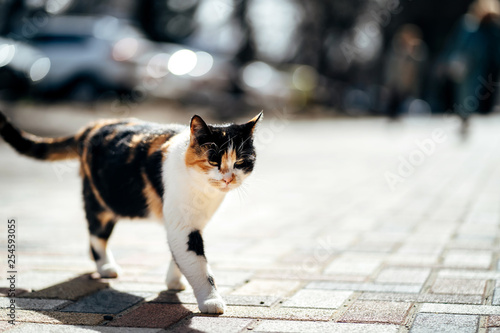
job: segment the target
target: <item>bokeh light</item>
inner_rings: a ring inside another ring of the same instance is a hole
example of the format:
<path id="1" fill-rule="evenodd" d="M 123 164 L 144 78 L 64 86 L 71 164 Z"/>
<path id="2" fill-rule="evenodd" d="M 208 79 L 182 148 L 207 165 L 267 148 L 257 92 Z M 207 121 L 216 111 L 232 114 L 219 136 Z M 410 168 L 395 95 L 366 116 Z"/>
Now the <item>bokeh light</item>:
<path id="1" fill-rule="evenodd" d="M 10 63 L 12 60 L 15 54 L 16 50 L 15 45 L 5 44 L 4 44 L 0 46 L 0 67 L 2 67 Z"/>
<path id="2" fill-rule="evenodd" d="M 189 75 L 195 77 L 199 77 L 204 75 L 208 73 L 212 67 L 214 62 L 212 57 L 209 53 L 200 51 L 195 53 L 197 57 L 197 61 L 196 65 L 193 69 L 193 70 L 189 72 Z"/>
<path id="3" fill-rule="evenodd" d="M 190 50 L 184 49 L 176 52 L 171 56 L 168 62 L 168 70 L 172 73 L 176 75 L 183 75 L 187 74 L 194 69 L 197 63 L 197 57 L 195 53 Z"/>
<path id="4" fill-rule="evenodd" d="M 38 81 L 42 80 L 48 73 L 50 69 L 51 65 L 50 59 L 46 57 L 44 57 L 35 61 L 32 65 L 29 73 L 31 80 L 35 82 Z"/>

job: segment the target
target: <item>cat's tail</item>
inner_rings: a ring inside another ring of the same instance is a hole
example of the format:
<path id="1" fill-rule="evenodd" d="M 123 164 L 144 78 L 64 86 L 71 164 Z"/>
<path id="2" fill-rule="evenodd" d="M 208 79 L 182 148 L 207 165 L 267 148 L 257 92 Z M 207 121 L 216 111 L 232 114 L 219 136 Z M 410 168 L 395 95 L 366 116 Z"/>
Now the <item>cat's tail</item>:
<path id="1" fill-rule="evenodd" d="M 30 157 L 42 160 L 49 160 L 54 161 L 67 159 L 78 158 L 77 141 L 74 136 L 57 138 L 47 138 L 36 136 L 21 130 L 12 125 L 12 124 L 2 112 L 0 112 L 0 136 L 15 149 L 19 153 Z"/>

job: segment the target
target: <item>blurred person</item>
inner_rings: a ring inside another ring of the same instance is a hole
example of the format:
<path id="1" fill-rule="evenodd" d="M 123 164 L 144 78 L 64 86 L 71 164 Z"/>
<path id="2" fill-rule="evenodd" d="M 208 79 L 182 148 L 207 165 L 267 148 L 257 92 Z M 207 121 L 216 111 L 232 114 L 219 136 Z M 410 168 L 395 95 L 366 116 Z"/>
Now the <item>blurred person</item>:
<path id="1" fill-rule="evenodd" d="M 407 24 L 399 28 L 392 41 L 385 68 L 385 84 L 389 91 L 387 113 L 391 120 L 397 119 L 404 109 L 404 106 L 409 99 L 418 97 L 420 92 L 420 87 L 422 79 L 423 68 L 428 56 L 427 46 L 422 39 L 422 34 L 420 28 L 411 24 Z"/>
<path id="2" fill-rule="evenodd" d="M 460 117 L 462 121 L 461 132 L 465 133 L 468 128 L 469 118 L 474 113 L 487 114 L 491 112 L 495 104 L 496 91 L 495 90 L 498 79 L 500 66 L 500 3 L 496 0 L 476 0 L 471 4 L 467 13 L 462 17 L 454 31 L 443 54 L 440 69 L 443 73 L 443 90 L 445 101 L 445 105 Z"/>

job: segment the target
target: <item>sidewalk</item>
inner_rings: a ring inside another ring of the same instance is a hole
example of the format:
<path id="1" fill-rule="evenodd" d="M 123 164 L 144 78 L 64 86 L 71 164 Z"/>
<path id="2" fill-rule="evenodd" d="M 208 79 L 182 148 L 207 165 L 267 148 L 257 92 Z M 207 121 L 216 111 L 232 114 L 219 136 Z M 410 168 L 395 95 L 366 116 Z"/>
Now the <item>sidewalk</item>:
<path id="1" fill-rule="evenodd" d="M 500 181 L 500 117 L 473 118 L 468 140 L 459 139 L 455 126 L 440 118 L 404 121 L 400 124 L 387 124 L 384 119 L 338 120 L 276 120 L 269 114 L 260 129 L 258 167 L 244 190 L 230 194 L 204 234 L 207 257 L 213 269 L 216 282 L 228 305 L 225 315 L 213 316 L 199 314 L 192 291 L 167 293 L 164 281 L 170 256 L 163 226 L 155 221 L 120 221 L 112 235 L 111 248 L 124 272 L 117 280 L 92 280 L 89 276 L 94 267 L 89 255 L 87 230 L 82 207 L 77 163 L 73 162 L 42 163 L 18 156 L 4 142 L 0 141 L 0 201 L 2 269 L 0 273 L 0 292 L 9 286 L 7 270 L 7 219 L 15 217 L 17 228 L 16 326 L 7 323 L 9 298 L 0 296 L 0 329 L 12 332 L 269 332 L 412 332 L 500 332 L 500 274 L 499 265 Z"/>

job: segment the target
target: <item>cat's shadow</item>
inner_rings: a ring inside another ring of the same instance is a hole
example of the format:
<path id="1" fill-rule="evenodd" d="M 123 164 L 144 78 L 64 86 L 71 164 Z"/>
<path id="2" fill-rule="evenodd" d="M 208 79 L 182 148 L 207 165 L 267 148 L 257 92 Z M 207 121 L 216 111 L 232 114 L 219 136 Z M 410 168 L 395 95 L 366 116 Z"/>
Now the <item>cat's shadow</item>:
<path id="1" fill-rule="evenodd" d="M 165 303 L 174 304 L 180 307 L 177 311 L 187 312 L 186 317 L 177 321 L 175 324 L 167 326 L 166 332 L 204 332 L 189 327 L 193 316 L 192 311 L 184 306 L 176 293 L 171 291 L 161 291 L 155 299 L 147 303 L 141 293 L 133 294 L 113 289 L 107 279 L 94 279 L 91 274 L 83 274 L 70 280 L 59 283 L 40 290 L 22 293 L 16 299 L 16 311 L 20 310 L 16 315 L 16 325 L 27 323 L 31 321 L 80 327 L 85 326 L 91 326 L 94 332 L 109 332 L 109 327 L 134 327 L 161 329 L 165 327 L 154 327 L 154 316 L 159 314 L 150 313 L 152 320 L 143 319 L 135 326 L 126 323 L 122 326 L 120 322 L 124 316 L 117 315 L 141 304 Z M 40 300 L 70 300 L 50 310 L 42 309 L 32 301 L 36 299 Z M 40 314 L 30 321 L 30 315 L 22 310 L 34 312 Z M 0 292 L 6 292 L 5 288 L 0 288 Z"/>

